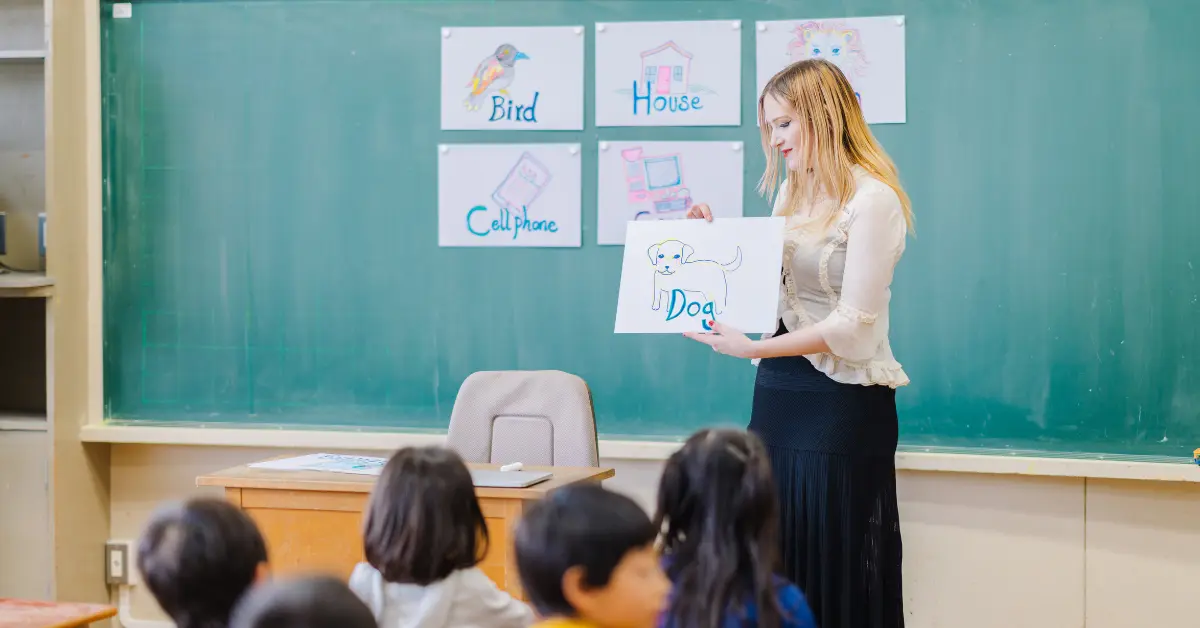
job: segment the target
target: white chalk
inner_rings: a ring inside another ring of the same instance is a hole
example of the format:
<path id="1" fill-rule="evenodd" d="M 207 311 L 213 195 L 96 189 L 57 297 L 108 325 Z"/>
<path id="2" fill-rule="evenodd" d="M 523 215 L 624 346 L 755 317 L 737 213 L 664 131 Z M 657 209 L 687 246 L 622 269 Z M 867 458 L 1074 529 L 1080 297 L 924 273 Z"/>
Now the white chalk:
<path id="1" fill-rule="evenodd" d="M 523 469 L 523 463 L 519 462 L 509 464 L 500 466 L 500 471 L 504 472 L 519 471 Z"/>

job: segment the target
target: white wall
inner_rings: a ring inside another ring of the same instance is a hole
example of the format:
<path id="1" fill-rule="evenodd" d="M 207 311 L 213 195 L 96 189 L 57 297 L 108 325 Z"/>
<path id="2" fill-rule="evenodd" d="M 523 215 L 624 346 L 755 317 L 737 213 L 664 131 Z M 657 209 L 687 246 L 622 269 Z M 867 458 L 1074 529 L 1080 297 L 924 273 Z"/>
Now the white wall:
<path id="1" fill-rule="evenodd" d="M 909 628 L 1076 628 L 1133 628 L 1192 625 L 1197 614 L 1192 605 L 1200 572 L 1200 484 L 1168 483 L 905 471 L 898 478 L 904 544 L 906 609 Z M 112 537 L 134 539 L 151 511 L 163 500 L 221 492 L 194 487 L 195 476 L 280 454 L 276 449 L 135 445 L 112 446 Z M 633 496 L 648 508 L 652 507 L 661 462 L 604 459 L 601 464 L 617 468 L 617 476 L 605 484 Z M 134 590 L 134 617 L 162 618 L 144 591 Z"/>

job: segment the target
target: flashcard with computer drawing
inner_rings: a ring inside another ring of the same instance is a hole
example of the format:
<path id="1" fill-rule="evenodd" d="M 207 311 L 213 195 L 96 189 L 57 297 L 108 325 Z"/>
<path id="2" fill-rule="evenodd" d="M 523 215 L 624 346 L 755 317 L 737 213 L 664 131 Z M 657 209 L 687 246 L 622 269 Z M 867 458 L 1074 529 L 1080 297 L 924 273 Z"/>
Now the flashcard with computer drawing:
<path id="1" fill-rule="evenodd" d="M 747 333 L 772 332 L 776 323 L 782 258 L 784 219 L 776 217 L 716 219 L 711 223 L 701 220 L 628 222 L 615 324 L 615 333 L 675 333 L 710 330 L 713 319 Z"/>
<path id="2" fill-rule="evenodd" d="M 480 145 L 446 144 L 439 147 L 438 176 L 439 247 L 577 247 L 581 245 L 581 152 L 579 144 L 488 144 Z"/>
<path id="3" fill-rule="evenodd" d="M 738 20 L 714 20 L 710 21 L 614 22 L 596 24 L 595 113 L 597 126 L 737 126 L 741 124 L 741 58 L 742 22 Z"/>
<path id="4" fill-rule="evenodd" d="M 734 218 L 743 216 L 743 144 L 739 142 L 698 141 L 670 142 L 602 141 L 599 145 L 597 202 L 598 208 L 597 243 L 603 245 L 619 245 L 624 243 L 628 221 L 667 220 L 684 218 L 691 204 L 707 203 L 716 217 Z"/>

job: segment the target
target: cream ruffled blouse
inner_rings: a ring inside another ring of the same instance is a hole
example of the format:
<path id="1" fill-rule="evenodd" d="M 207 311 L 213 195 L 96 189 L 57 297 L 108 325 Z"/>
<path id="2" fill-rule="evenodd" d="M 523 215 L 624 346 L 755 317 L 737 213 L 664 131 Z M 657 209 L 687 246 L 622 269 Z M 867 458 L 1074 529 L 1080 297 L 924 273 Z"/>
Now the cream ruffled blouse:
<path id="1" fill-rule="evenodd" d="M 784 242 L 783 273 L 778 314 L 789 332 L 815 325 L 831 352 L 804 356 L 819 370 L 837 382 L 866 385 L 884 385 L 895 388 L 909 383 L 909 379 L 893 355 L 888 338 L 890 290 L 895 266 L 904 252 L 907 228 L 899 198 L 891 188 L 856 165 L 854 171 L 857 190 L 842 211 L 838 222 L 825 234 L 815 234 L 801 224 L 808 212 L 800 212 L 788 219 Z M 781 214 L 787 194 L 786 182 L 777 197 L 774 214 Z M 819 205 L 833 200 L 818 200 L 817 212 L 826 209 Z"/>

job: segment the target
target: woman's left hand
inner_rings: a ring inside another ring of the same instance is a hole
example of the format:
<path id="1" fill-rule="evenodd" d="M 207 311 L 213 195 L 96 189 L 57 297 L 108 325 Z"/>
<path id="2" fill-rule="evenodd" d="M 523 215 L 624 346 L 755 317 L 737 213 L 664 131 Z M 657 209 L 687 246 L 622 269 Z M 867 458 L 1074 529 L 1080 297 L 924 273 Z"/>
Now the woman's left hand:
<path id="1" fill-rule="evenodd" d="M 710 325 L 714 331 L 710 332 L 684 332 L 685 336 L 711 346 L 715 352 L 741 358 L 753 358 L 756 343 L 741 332 L 727 325 L 712 321 Z"/>

